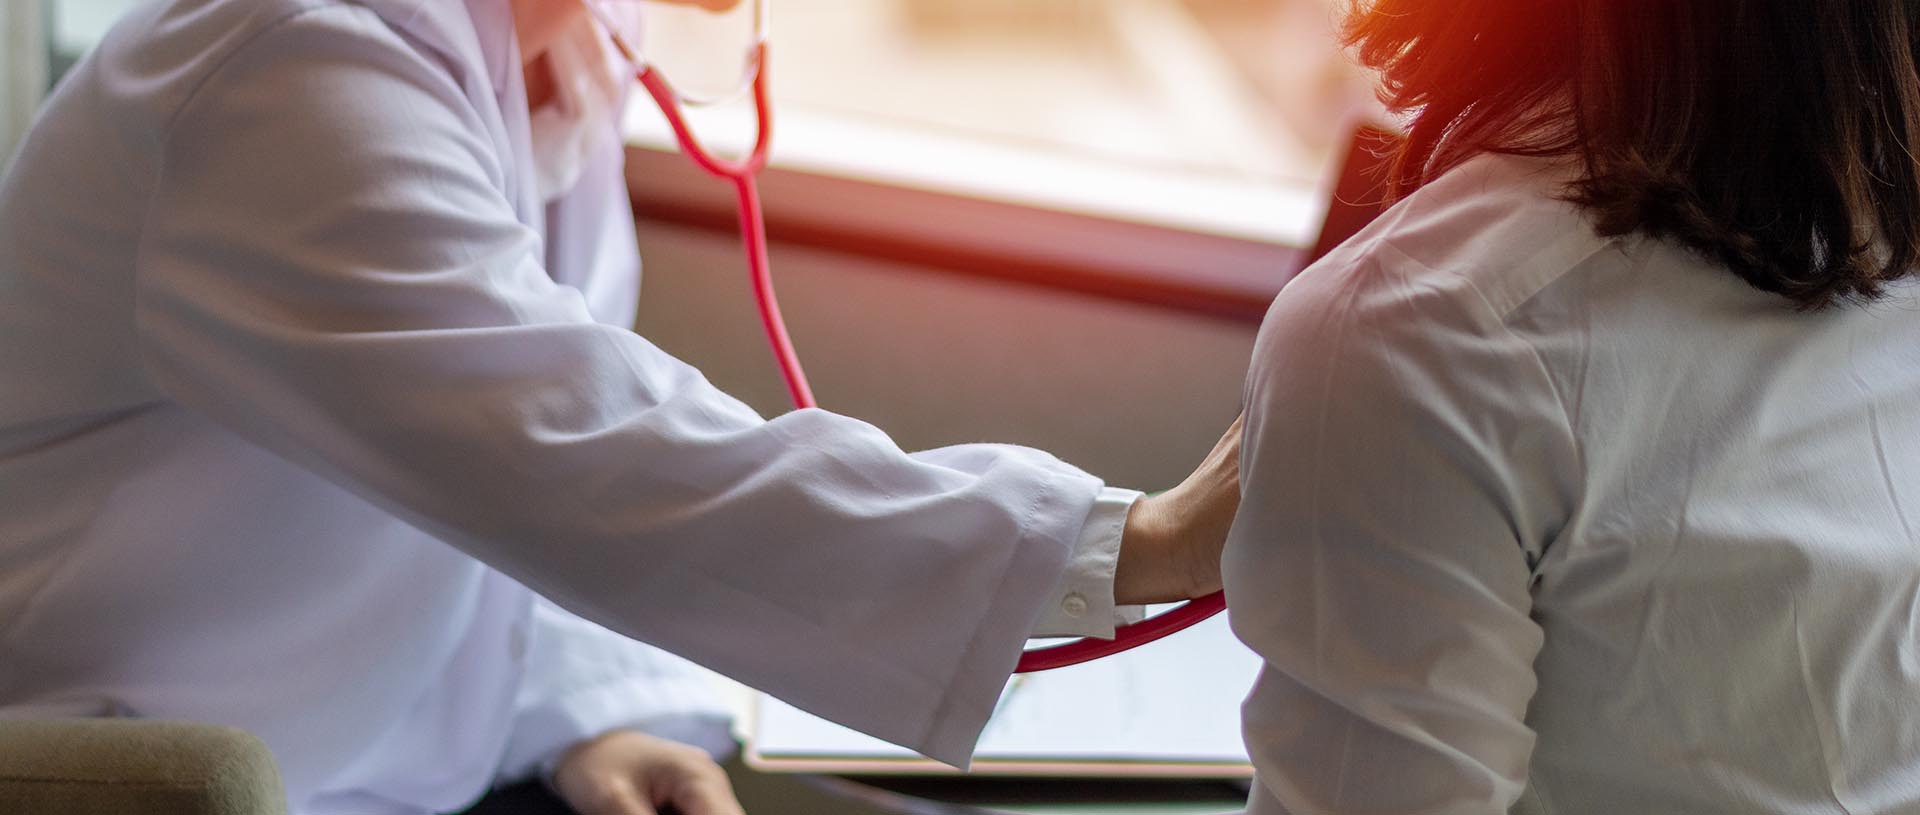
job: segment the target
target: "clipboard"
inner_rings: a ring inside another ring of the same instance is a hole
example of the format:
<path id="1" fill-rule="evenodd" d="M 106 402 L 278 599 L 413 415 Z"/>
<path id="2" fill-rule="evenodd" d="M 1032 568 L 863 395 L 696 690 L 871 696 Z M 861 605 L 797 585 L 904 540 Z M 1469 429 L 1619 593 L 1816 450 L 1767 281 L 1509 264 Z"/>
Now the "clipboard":
<path id="1" fill-rule="evenodd" d="M 1011 678 L 982 734 L 970 774 L 983 776 L 1243 779 L 1252 777 L 1252 768 L 1240 736 L 1239 707 L 1258 673 L 1262 661 L 1232 636 L 1223 615 L 1144 647 L 1082 665 Z M 961 775 L 959 771 L 899 747 L 826 721 L 763 694 L 756 694 L 745 729 L 744 759 L 749 767 L 766 772 L 850 775 Z"/>

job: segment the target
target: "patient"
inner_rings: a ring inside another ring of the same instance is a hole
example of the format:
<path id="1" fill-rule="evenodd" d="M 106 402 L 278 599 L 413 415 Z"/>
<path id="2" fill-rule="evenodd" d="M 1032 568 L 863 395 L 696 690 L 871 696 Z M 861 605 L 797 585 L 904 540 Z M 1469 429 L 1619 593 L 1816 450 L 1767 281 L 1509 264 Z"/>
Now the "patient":
<path id="1" fill-rule="evenodd" d="M 1284 289 L 1262 328 L 1248 385 L 1243 502 L 1223 563 L 1234 629 L 1266 662 L 1244 709 L 1244 734 L 1258 771 L 1251 813 L 1833 813 L 1920 812 L 1920 308 L 1912 271 L 1920 243 L 1920 75 L 1916 71 L 1920 5 L 1903 0 L 1564 0 L 1361 0 L 1349 12 L 1347 35 L 1411 127 L 1389 183 L 1403 200 Z"/>

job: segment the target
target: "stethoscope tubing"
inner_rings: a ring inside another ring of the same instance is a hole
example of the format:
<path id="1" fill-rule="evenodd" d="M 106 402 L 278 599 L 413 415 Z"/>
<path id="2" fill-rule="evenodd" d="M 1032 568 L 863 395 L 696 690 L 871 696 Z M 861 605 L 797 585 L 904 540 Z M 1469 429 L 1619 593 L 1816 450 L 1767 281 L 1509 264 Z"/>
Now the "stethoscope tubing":
<path id="1" fill-rule="evenodd" d="M 716 157 L 703 146 L 684 119 L 677 94 L 658 72 L 642 62 L 626 43 L 614 36 L 615 44 L 638 69 L 638 80 L 658 105 L 683 153 L 705 172 L 730 182 L 736 189 L 740 229 L 752 287 L 762 326 L 794 406 L 801 409 L 818 407 L 789 335 L 772 285 L 763 210 L 755 179 L 766 164 L 772 133 L 771 105 L 767 85 L 767 48 L 763 40 L 754 51 L 756 71 L 751 84 L 758 131 L 753 147 L 744 158 L 732 161 Z M 1030 673 L 1075 665 L 1135 648 L 1189 627 L 1225 610 L 1224 593 L 1215 592 L 1135 623 L 1116 627 L 1113 639 L 1081 639 L 1024 652 L 1016 664 L 1015 673 Z"/>
<path id="2" fill-rule="evenodd" d="M 738 221 L 749 268 L 750 282 L 764 331 L 794 406 L 802 409 L 818 407 L 786 328 L 771 278 L 762 206 L 756 183 L 757 172 L 765 166 L 772 134 L 771 108 L 765 71 L 766 44 L 757 44 L 754 57 L 757 68 L 751 84 L 757 123 L 755 144 L 744 159 L 730 161 L 713 156 L 700 142 L 682 116 L 676 93 L 652 66 L 643 67 L 638 74 L 639 81 L 660 108 L 684 154 L 706 172 L 730 182 L 736 190 Z"/>

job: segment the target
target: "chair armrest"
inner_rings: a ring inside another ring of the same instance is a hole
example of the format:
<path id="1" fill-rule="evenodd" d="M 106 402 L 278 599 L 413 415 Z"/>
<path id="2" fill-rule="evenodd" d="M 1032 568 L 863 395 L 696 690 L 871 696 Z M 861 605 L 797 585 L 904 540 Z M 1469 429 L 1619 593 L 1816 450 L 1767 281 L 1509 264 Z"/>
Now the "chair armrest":
<path id="1" fill-rule="evenodd" d="M 256 737 L 236 729 L 203 724 L 129 719 L 0 720 L 0 813 L 73 813 L 77 815 L 285 815 L 285 796 L 272 754 Z"/>

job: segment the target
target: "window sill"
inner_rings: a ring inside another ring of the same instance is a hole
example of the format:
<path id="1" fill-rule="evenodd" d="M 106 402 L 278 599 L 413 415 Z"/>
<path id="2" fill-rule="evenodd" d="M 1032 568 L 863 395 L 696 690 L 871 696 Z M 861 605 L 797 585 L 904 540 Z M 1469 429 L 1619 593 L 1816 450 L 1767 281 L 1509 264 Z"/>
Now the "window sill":
<path id="1" fill-rule="evenodd" d="M 776 155 L 760 181 L 772 241 L 848 252 L 942 270 L 1241 320 L 1258 321 L 1279 289 L 1299 267 L 1325 212 L 1326 192 L 1082 159 L 1020 145 L 986 142 L 785 111 L 777 122 Z M 627 118 L 629 138 L 627 177 L 637 217 L 731 232 L 736 226 L 732 191 L 672 151 L 670 135 L 649 102 L 637 99 Z M 731 153 L 743 145 L 753 128 L 749 114 L 704 110 L 694 127 L 718 152 Z"/>

